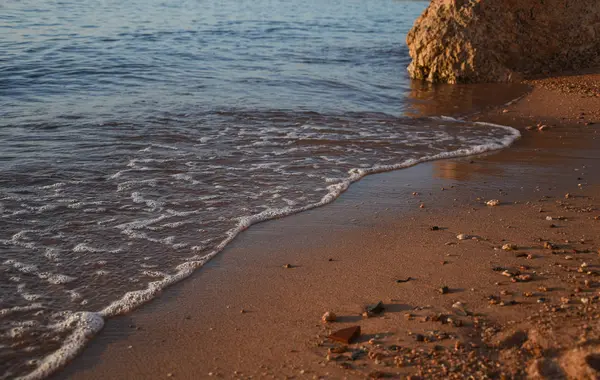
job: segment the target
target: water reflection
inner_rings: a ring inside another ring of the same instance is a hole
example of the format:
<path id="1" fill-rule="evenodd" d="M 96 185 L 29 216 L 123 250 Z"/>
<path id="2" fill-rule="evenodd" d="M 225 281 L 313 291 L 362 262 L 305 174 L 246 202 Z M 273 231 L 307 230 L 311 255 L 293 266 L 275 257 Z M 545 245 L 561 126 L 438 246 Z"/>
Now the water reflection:
<path id="1" fill-rule="evenodd" d="M 405 115 L 411 117 L 420 117 L 446 115 L 462 116 L 507 103 L 525 94 L 529 88 L 526 84 L 460 84 L 456 85 L 436 84 L 414 80 L 410 84 L 410 89 L 406 94 L 407 105 Z"/>

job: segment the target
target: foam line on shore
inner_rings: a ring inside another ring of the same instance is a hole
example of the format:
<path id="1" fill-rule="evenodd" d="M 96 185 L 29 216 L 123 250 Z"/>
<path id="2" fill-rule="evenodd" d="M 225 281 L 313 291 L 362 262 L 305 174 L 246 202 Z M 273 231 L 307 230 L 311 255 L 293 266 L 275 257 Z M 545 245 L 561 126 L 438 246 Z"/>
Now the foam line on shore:
<path id="1" fill-rule="evenodd" d="M 19 378 L 25 380 L 36 380 L 45 378 L 64 366 L 78 354 L 85 346 L 102 328 L 106 319 L 129 312 L 159 295 L 163 289 L 188 277 L 196 270 L 204 265 L 223 250 L 237 235 L 251 226 L 258 223 L 295 214 L 326 205 L 334 201 L 354 183 L 368 175 L 407 168 L 425 162 L 444 159 L 470 156 L 507 148 L 522 135 L 519 131 L 511 127 L 488 123 L 478 122 L 467 122 L 475 125 L 486 126 L 505 130 L 509 133 L 498 141 L 476 145 L 470 148 L 464 148 L 453 151 L 424 156 L 418 159 L 409 159 L 396 164 L 386 165 L 378 165 L 368 168 L 355 168 L 348 171 L 349 176 L 341 182 L 327 186 L 328 192 L 319 202 L 296 208 L 288 207 L 276 209 L 268 209 L 260 213 L 245 217 L 238 218 L 237 226 L 226 232 L 227 237 L 218 244 L 213 251 L 203 256 L 193 256 L 187 261 L 175 267 L 177 271 L 174 275 L 165 276 L 162 280 L 149 283 L 146 289 L 126 293 L 123 297 L 97 312 L 81 312 L 73 313 L 64 323 L 54 327 L 60 329 L 67 329 L 76 325 L 61 348 L 41 360 L 39 366 L 33 371 L 26 375 Z M 466 121 L 449 117 L 440 117 L 431 119 L 467 123 Z"/>

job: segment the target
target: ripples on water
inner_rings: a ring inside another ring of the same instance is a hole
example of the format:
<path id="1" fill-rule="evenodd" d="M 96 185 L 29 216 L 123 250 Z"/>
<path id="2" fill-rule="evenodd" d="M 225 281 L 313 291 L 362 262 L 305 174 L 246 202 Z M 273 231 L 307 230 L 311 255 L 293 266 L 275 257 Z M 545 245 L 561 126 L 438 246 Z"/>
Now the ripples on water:
<path id="1" fill-rule="evenodd" d="M 440 119 L 413 119 L 401 116 L 406 110 L 405 94 L 410 88 L 404 72 L 409 60 L 403 40 L 414 19 L 427 6 L 425 1 L 312 1 L 300 3 L 267 0 L 210 2 L 200 1 L 4 1 L 0 6 L 0 152 L 0 369 L 5 379 L 34 371 L 35 377 L 49 373 L 77 351 L 85 340 L 101 327 L 105 317 L 128 311 L 132 307 L 153 297 L 161 288 L 185 276 L 215 254 L 240 231 L 257 221 L 285 215 L 329 202 L 354 181 L 368 173 L 396 168 L 429 159 L 504 147 L 516 137 L 512 130 Z"/>

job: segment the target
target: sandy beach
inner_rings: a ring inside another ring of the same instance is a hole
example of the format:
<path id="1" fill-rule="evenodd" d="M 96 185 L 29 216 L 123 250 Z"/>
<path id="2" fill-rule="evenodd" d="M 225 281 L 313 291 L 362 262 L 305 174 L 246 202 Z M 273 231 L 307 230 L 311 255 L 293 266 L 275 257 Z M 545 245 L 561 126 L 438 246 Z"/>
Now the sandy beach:
<path id="1" fill-rule="evenodd" d="M 130 314 L 109 320 L 104 329 L 74 361 L 52 378 L 60 379 L 263 378 L 291 379 L 418 378 L 597 378 L 600 368 L 598 316 L 600 257 L 600 152 L 600 75 L 591 74 L 532 81 L 533 91 L 516 103 L 471 116 L 475 120 L 519 127 L 524 136 L 509 149 L 489 155 L 424 163 L 408 169 L 368 177 L 353 186 L 331 205 L 293 216 L 256 225 L 238 237 L 224 252 L 187 280 L 166 290 L 160 297 Z M 350 344 L 338 344 L 327 338 L 333 331 L 359 325 L 362 334 Z M 382 301 L 384 310 L 364 317 L 365 307 Z M 336 321 L 324 323 L 320 320 L 325 311 L 336 314 Z M 489 200 L 499 200 L 498 205 L 486 205 Z"/>

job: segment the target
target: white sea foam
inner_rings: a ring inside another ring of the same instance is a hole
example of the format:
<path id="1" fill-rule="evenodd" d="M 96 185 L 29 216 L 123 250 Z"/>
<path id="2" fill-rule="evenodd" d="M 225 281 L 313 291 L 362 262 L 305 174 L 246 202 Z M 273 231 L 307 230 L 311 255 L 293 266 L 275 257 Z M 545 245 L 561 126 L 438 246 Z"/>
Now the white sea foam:
<path id="1" fill-rule="evenodd" d="M 18 378 L 24 380 L 38 380 L 47 377 L 73 358 L 82 350 L 85 345 L 97 332 L 101 330 L 104 324 L 104 319 L 98 313 L 84 312 L 71 313 L 72 314 L 61 323 L 52 327 L 58 331 L 71 331 L 61 346 L 58 350 L 42 359 L 36 369 L 26 375 Z"/>
<path id="2" fill-rule="evenodd" d="M 494 142 L 477 145 L 448 152 L 441 152 L 418 158 L 406 159 L 397 163 L 359 166 L 348 171 L 346 178 L 333 178 L 327 186 L 327 192 L 319 201 L 305 205 L 297 206 L 297 202 L 283 197 L 287 206 L 281 207 L 270 207 L 266 204 L 263 211 L 237 218 L 234 227 L 225 232 L 223 239 L 205 254 L 199 253 L 210 247 L 213 239 L 207 239 L 188 249 L 196 254 L 174 268 L 174 271 L 169 273 L 157 270 L 144 269 L 144 275 L 160 278 L 147 284 L 145 289 L 125 293 L 121 298 L 113 302 L 98 312 L 86 312 L 72 313 L 63 323 L 53 326 L 58 330 L 71 331 L 61 349 L 43 359 L 36 370 L 23 377 L 23 379 L 40 379 L 50 374 L 76 355 L 90 338 L 102 328 L 104 319 L 131 311 L 142 304 L 152 299 L 166 287 L 187 277 L 219 253 L 240 233 L 254 224 L 308 210 L 330 203 L 340 196 L 351 184 L 370 174 L 405 168 L 422 162 L 445 158 L 473 155 L 503 148 L 509 145 L 520 136 L 519 132 L 512 128 L 489 124 L 475 123 L 502 129 L 509 132 L 504 138 Z M 144 232 L 136 231 L 177 214 L 167 213 L 154 218 L 120 224 L 116 227 L 128 235 L 175 246 L 175 238 L 171 236 L 160 239 L 149 238 Z M 164 205 L 146 199 L 140 193 L 134 192 L 130 198 L 137 203 L 146 203 L 149 207 L 160 208 Z M 4 264 L 10 264 L 23 273 L 38 272 L 38 268 L 8 260 Z M 280 191 L 271 189 L 264 194 L 278 195 Z M 298 200 L 306 199 L 313 194 L 304 193 Z M 304 160 L 309 166 L 315 167 L 314 160 Z M 87 253 L 91 247 L 85 246 L 79 249 Z M 79 300 L 77 293 L 72 292 L 72 299 Z M 139 278 L 131 278 L 131 282 L 139 282 Z M 319 130 L 320 127 L 308 126 L 313 130 Z M 86 305 L 86 299 L 80 303 Z M 309 177 L 311 173 L 303 173 Z"/>

